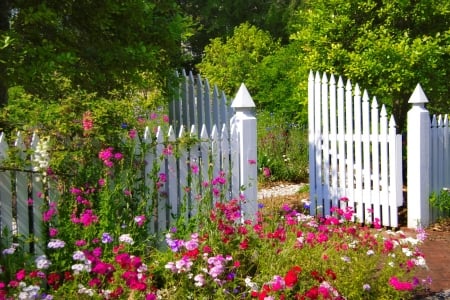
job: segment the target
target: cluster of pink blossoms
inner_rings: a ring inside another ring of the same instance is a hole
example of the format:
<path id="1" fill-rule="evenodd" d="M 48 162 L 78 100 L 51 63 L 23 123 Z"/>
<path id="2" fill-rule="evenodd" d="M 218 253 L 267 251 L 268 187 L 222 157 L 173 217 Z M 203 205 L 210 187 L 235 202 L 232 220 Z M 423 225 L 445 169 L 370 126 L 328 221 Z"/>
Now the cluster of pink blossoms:
<path id="1" fill-rule="evenodd" d="M 114 166 L 113 160 L 118 161 L 122 160 L 123 158 L 123 154 L 119 152 L 114 152 L 114 149 L 111 147 L 107 147 L 109 148 L 104 149 L 99 152 L 98 157 L 103 161 L 104 165 L 110 168 Z"/>

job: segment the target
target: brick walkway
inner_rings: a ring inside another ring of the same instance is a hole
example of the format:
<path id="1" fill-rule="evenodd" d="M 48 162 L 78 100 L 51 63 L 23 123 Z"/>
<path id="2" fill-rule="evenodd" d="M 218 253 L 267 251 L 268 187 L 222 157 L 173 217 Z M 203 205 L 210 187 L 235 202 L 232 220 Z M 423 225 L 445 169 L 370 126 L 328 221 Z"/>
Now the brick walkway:
<path id="1" fill-rule="evenodd" d="M 417 275 L 423 278 L 429 276 L 432 278 L 431 291 L 436 292 L 450 289 L 450 232 L 441 232 L 430 230 L 426 230 L 428 236 L 424 243 L 419 248 L 424 254 L 429 270 L 421 270 Z"/>

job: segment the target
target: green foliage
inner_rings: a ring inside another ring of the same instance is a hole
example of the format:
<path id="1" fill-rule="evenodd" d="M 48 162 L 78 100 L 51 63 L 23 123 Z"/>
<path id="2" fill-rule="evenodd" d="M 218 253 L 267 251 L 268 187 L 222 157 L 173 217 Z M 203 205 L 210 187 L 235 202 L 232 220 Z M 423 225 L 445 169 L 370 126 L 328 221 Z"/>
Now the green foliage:
<path id="1" fill-rule="evenodd" d="M 433 207 L 437 208 L 440 212 L 445 214 L 448 215 L 450 214 L 450 193 L 448 189 L 444 188 L 438 193 L 432 193 L 430 197 L 430 202 Z"/>
<path id="2" fill-rule="evenodd" d="M 288 25 L 297 8 L 299 7 L 301 1 L 297 0 L 280 0 L 276 1 L 264 0 L 249 0 L 245 1 L 237 0 L 223 0 L 219 1 L 213 0 L 192 0 L 188 1 L 180 0 L 178 1 L 183 11 L 193 20 L 192 32 L 187 41 L 186 47 L 192 54 L 192 64 L 195 65 L 202 59 L 204 48 L 209 44 L 211 39 L 218 38 L 226 38 L 232 35 L 236 27 L 243 23 L 248 22 L 252 25 L 269 32 L 274 38 L 279 39 L 285 44 L 289 39 Z"/>
<path id="3" fill-rule="evenodd" d="M 242 82 L 244 81 L 251 94 L 257 87 L 254 76 L 258 65 L 266 56 L 273 54 L 274 51 L 280 47 L 278 42 L 273 40 L 270 34 L 247 23 L 245 23 L 235 28 L 233 35 L 224 41 L 220 38 L 213 39 L 209 45 L 205 48 L 205 55 L 201 63 L 197 65 L 200 73 L 212 83 L 218 86 L 228 95 L 234 95 Z"/>
<path id="4" fill-rule="evenodd" d="M 307 182 L 308 178 L 308 152 L 307 131 L 302 127 L 295 123 L 289 122 L 285 116 L 272 113 L 262 112 L 257 114 L 258 122 L 258 167 L 260 172 L 259 177 L 260 182 L 282 181 L 299 182 Z M 270 172 L 270 176 L 265 175 L 264 168 L 268 168 Z"/>
<path id="5" fill-rule="evenodd" d="M 14 12 L 9 19 L 11 26 L 6 32 L 12 42 L 0 52 L 1 58 L 7 72 L 0 73 L 0 81 L 6 82 L 8 86 L 23 86 L 26 92 L 49 101 L 60 100 L 59 83 L 61 79 L 69 81 L 73 89 L 79 89 L 105 97 L 109 97 L 111 92 L 115 91 L 123 95 L 138 89 L 147 88 L 149 75 L 160 85 L 165 84 L 166 77 L 173 72 L 173 67 L 180 65 L 181 51 L 179 46 L 188 22 L 182 15 L 174 1 L 143 1 L 129 0 L 120 2 L 77 1 L 73 2 L 61 1 L 34 2 L 24 1 L 11 1 L 11 7 Z"/>

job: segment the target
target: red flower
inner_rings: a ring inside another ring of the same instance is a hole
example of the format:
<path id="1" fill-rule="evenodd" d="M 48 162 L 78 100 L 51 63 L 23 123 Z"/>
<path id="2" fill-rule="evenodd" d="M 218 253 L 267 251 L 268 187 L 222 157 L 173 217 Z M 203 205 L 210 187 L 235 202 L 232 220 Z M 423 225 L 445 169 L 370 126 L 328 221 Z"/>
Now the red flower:
<path id="1" fill-rule="evenodd" d="M 333 280 L 337 279 L 336 278 L 336 274 L 330 269 L 327 269 L 326 271 L 326 275 L 332 279 Z"/>
<path id="2" fill-rule="evenodd" d="M 241 250 L 245 250 L 247 249 L 249 245 L 248 246 L 248 241 L 249 240 L 245 239 L 240 243 L 239 247 Z"/>
<path id="3" fill-rule="evenodd" d="M 294 266 L 287 272 L 284 278 L 286 287 L 291 288 L 297 283 L 298 279 L 298 275 L 301 271 L 301 268 L 298 266 Z"/>
<path id="4" fill-rule="evenodd" d="M 319 293 L 318 287 L 316 286 L 313 287 L 305 293 L 305 296 L 311 299 L 318 299 Z"/>

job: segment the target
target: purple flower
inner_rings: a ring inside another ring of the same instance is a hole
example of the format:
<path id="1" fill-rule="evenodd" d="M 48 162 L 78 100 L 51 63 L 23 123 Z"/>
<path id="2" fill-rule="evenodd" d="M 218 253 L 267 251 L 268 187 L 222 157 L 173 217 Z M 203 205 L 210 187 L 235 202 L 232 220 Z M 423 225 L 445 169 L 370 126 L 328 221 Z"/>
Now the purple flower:
<path id="1" fill-rule="evenodd" d="M 64 248 L 65 246 L 65 242 L 61 240 L 57 239 L 51 239 L 49 243 L 48 244 L 48 248 L 55 249 L 60 248 Z"/>
<path id="2" fill-rule="evenodd" d="M 102 236 L 102 243 L 106 244 L 109 243 L 113 242 L 113 240 L 112 236 L 108 233 L 103 233 Z"/>

